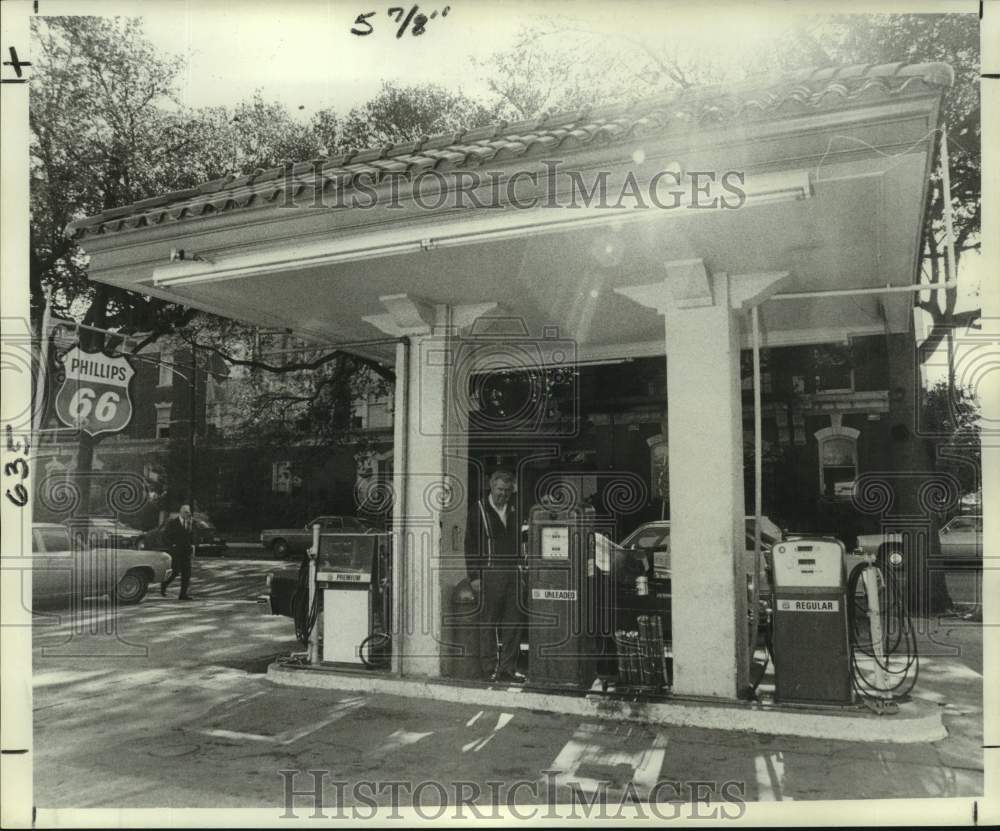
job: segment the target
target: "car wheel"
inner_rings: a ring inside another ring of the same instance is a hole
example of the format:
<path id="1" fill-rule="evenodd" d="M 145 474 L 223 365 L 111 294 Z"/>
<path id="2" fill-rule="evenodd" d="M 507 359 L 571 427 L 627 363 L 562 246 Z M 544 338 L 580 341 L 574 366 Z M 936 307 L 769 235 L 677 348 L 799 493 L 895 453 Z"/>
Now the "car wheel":
<path id="1" fill-rule="evenodd" d="M 272 544 L 272 551 L 275 557 L 282 559 L 287 557 L 290 549 L 287 543 L 284 539 L 276 539 Z"/>
<path id="2" fill-rule="evenodd" d="M 128 605 L 139 603 L 147 593 L 148 585 L 148 578 L 140 570 L 129 570 L 121 579 L 115 589 L 116 598 L 119 604 Z"/>

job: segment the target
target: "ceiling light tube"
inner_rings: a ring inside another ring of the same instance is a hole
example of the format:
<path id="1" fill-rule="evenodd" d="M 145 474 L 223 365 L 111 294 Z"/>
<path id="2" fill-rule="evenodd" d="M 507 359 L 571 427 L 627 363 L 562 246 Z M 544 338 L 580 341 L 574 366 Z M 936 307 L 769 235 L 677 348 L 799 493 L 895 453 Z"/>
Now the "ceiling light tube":
<path id="1" fill-rule="evenodd" d="M 699 209 L 693 215 L 683 201 L 677 208 L 604 208 L 596 207 L 572 209 L 546 207 L 470 219 L 446 219 L 433 225 L 411 226 L 368 234 L 340 241 L 325 240 L 315 244 L 231 256 L 214 261 L 179 261 L 156 267 L 153 271 L 152 285 L 166 287 L 232 279 L 276 272 L 287 272 L 315 267 L 404 254 L 427 252 L 437 249 L 523 238 L 625 222 L 654 221 L 670 217 L 714 214 L 727 209 L 723 207 Z M 745 204 L 733 211 L 786 201 L 796 201 L 812 196 L 809 172 L 802 170 L 745 177 Z"/>

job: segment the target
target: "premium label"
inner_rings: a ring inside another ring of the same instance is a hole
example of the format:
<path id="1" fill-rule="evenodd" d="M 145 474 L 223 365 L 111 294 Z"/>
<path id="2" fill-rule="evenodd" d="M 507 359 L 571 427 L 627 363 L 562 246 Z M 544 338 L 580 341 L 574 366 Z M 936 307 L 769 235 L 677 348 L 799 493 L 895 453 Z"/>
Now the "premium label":
<path id="1" fill-rule="evenodd" d="M 317 581 L 334 582 L 356 582 L 354 583 L 367 582 L 370 580 L 370 574 L 354 572 L 327 572 L 321 571 L 317 573 Z"/>

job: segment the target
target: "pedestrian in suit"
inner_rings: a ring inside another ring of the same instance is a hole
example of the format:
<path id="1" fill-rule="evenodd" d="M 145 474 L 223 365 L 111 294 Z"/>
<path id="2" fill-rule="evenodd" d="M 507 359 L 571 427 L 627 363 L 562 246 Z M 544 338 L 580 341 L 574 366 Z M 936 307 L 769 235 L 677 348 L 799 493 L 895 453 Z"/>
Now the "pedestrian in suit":
<path id="1" fill-rule="evenodd" d="M 492 681 L 524 681 L 524 676 L 515 669 L 523 628 L 523 616 L 518 594 L 518 568 L 520 561 L 520 526 L 512 500 L 515 478 L 507 471 L 496 471 L 491 475 L 489 494 L 475 503 L 470 513 L 466 528 L 465 550 L 468 576 L 473 589 L 479 594 L 481 613 L 480 665 L 484 677 Z"/>
<path id="2" fill-rule="evenodd" d="M 192 600 L 189 589 L 192 570 L 192 562 L 195 545 L 195 527 L 190 506 L 182 505 L 177 516 L 169 521 L 164 530 L 164 544 L 172 558 L 172 574 L 167 580 L 161 583 L 160 592 L 162 596 L 166 596 L 166 589 L 179 573 L 181 578 L 179 600 Z"/>

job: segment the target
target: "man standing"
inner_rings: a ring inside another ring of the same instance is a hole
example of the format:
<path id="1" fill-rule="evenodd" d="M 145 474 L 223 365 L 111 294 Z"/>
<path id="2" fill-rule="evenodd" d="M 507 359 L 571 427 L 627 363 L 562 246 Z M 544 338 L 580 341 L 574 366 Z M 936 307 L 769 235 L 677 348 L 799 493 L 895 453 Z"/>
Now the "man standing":
<path id="1" fill-rule="evenodd" d="M 172 558 L 172 573 L 168 580 L 161 583 L 160 592 L 162 596 L 166 596 L 166 589 L 180 572 L 181 582 L 179 600 L 191 600 L 192 596 L 188 593 L 192 570 L 192 563 L 195 541 L 194 523 L 190 506 L 186 505 L 180 506 L 178 516 L 169 521 L 164 530 L 164 544 Z"/>
<path id="2" fill-rule="evenodd" d="M 481 628 L 480 662 L 484 677 L 491 681 L 524 681 L 524 676 L 515 669 L 520 646 L 523 618 L 518 595 L 518 568 L 520 557 L 520 528 L 511 499 L 514 489 L 514 477 L 506 471 L 496 471 L 491 475 L 489 495 L 477 501 L 471 511 L 467 525 L 465 547 L 468 574 L 472 587 L 479 594 L 481 605 Z"/>

